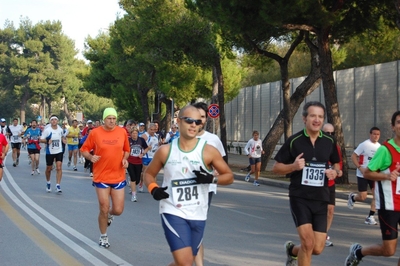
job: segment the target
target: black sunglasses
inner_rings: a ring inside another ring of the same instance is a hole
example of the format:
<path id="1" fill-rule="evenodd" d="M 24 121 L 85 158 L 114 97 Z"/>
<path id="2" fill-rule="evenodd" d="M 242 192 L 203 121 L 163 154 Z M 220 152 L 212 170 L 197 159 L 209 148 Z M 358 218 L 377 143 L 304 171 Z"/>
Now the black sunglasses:
<path id="1" fill-rule="evenodd" d="M 334 136 L 332 135 L 335 135 L 335 132 L 325 132 L 326 134 Z"/>
<path id="2" fill-rule="evenodd" d="M 187 124 L 191 124 L 195 123 L 196 125 L 200 125 L 202 124 L 202 120 L 200 119 L 197 120 L 189 117 L 179 117 L 179 119 L 184 120 Z"/>

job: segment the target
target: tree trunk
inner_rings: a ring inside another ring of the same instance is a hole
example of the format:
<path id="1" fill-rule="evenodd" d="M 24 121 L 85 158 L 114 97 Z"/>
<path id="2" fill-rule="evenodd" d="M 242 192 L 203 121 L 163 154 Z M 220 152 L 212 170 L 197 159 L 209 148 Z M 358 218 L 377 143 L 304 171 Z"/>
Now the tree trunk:
<path id="1" fill-rule="evenodd" d="M 140 101 L 143 112 L 144 121 L 143 122 L 147 127 L 147 125 L 150 121 L 149 107 L 148 100 L 148 94 L 150 90 L 149 88 L 142 88 L 140 84 L 138 82 L 137 87 L 137 91 L 139 92 L 140 96 Z"/>
<path id="2" fill-rule="evenodd" d="M 284 120 L 285 110 L 281 110 L 273 125 L 271 129 L 266 136 L 263 141 L 263 149 L 265 153 L 262 157 L 262 161 L 261 170 L 265 170 L 268 163 L 274 151 L 277 144 L 281 137 L 284 132 Z M 320 76 L 316 74 L 310 75 L 298 86 L 296 90 L 290 98 L 290 105 L 291 115 L 290 119 L 292 120 L 298 109 L 300 105 L 304 100 L 306 96 L 313 92 L 319 85 L 320 81 Z"/>
<path id="3" fill-rule="evenodd" d="M 71 114 L 68 108 L 68 103 L 67 98 L 64 98 L 64 102 L 63 107 L 66 118 L 67 116 L 68 124 L 70 125 L 72 124 L 72 120 L 73 120 L 71 116 Z"/>
<path id="4" fill-rule="evenodd" d="M 20 109 L 20 113 L 21 125 L 24 122 L 26 122 L 26 105 L 29 98 L 29 92 L 30 91 L 26 90 L 23 95 L 21 99 Z"/>
<path id="5" fill-rule="evenodd" d="M 311 43 L 308 37 L 308 33 L 306 33 L 305 41 L 308 46 L 310 50 L 311 71 L 305 80 L 298 86 L 293 94 L 290 98 L 289 108 L 290 112 L 290 117 L 288 117 L 289 121 L 292 121 L 300 105 L 304 100 L 306 96 L 313 92 L 318 86 L 320 83 L 321 78 L 320 73 L 318 52 L 317 47 Z M 265 152 L 261 159 L 262 164 L 261 166 L 261 170 L 265 170 L 268 163 L 275 149 L 276 145 L 284 132 L 284 125 L 285 115 L 287 112 L 284 108 L 279 114 L 274 123 L 271 129 L 266 136 L 263 141 L 263 149 Z"/>
<path id="6" fill-rule="evenodd" d="M 291 124 L 293 117 L 291 114 L 290 103 L 290 84 L 288 70 L 288 62 L 286 59 L 282 59 L 279 64 L 280 66 L 281 78 L 283 97 L 283 107 L 284 113 L 283 111 L 284 117 L 283 116 L 284 122 L 284 137 L 285 141 L 286 141 L 288 137 L 292 135 L 292 129 Z"/>
<path id="7" fill-rule="evenodd" d="M 333 75 L 331 51 L 330 50 L 329 39 L 330 27 L 324 28 L 317 32 L 318 42 L 318 48 L 319 54 L 321 61 L 321 78 L 322 78 L 327 116 L 328 122 L 334 126 L 336 139 L 341 149 L 343 155 L 343 176 L 337 179 L 337 183 L 343 183 L 348 184 L 348 165 L 344 142 L 344 138 L 342 129 L 341 122 L 339 107 L 337 99 L 337 95 L 335 83 Z"/>
<path id="8" fill-rule="evenodd" d="M 164 97 L 166 96 L 164 94 L 162 98 L 160 98 L 160 104 L 161 102 L 166 105 L 166 112 L 165 116 L 160 123 L 160 130 L 164 129 L 165 133 L 167 133 L 171 127 L 171 121 L 173 116 L 172 107 L 172 100 L 168 98 Z"/>
<path id="9" fill-rule="evenodd" d="M 254 48 L 255 52 L 261 55 L 265 56 L 274 60 L 278 63 L 280 67 L 281 79 L 281 83 L 283 94 L 283 104 L 284 126 L 285 140 L 292 135 L 292 127 L 291 127 L 293 116 L 291 115 L 290 100 L 290 84 L 288 70 L 288 62 L 296 47 L 301 43 L 304 38 L 305 32 L 300 30 L 299 34 L 290 46 L 286 53 L 284 57 L 282 57 L 277 54 L 264 50 L 258 46 L 258 44 L 253 41 L 248 35 L 244 35 L 244 39 Z"/>
<path id="10" fill-rule="evenodd" d="M 49 98 L 45 97 L 45 102 L 47 105 L 48 106 L 47 111 L 47 116 L 49 119 L 52 114 L 52 107 L 51 100 Z"/>
<path id="11" fill-rule="evenodd" d="M 225 161 L 228 162 L 227 143 L 226 121 L 225 117 L 224 106 L 225 103 L 224 98 L 224 81 L 221 64 L 220 56 L 221 55 L 217 54 L 214 61 L 214 65 L 216 72 L 218 83 L 218 102 L 220 114 L 220 128 L 221 132 L 220 137 L 222 143 L 226 154 L 227 154 L 224 158 Z"/>
<path id="12" fill-rule="evenodd" d="M 46 118 L 45 109 L 46 109 L 45 106 L 46 103 L 45 98 L 42 94 L 41 97 L 40 112 L 41 118 L 42 116 L 42 121 L 40 122 L 45 123 L 45 116 Z"/>

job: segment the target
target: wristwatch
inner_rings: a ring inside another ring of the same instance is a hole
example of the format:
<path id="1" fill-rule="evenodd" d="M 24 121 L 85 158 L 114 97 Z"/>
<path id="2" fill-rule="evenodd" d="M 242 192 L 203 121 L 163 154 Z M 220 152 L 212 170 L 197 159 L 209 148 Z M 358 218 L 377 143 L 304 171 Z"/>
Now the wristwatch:
<path id="1" fill-rule="evenodd" d="M 215 176 L 212 181 L 213 184 L 217 184 L 218 180 L 217 176 L 216 178 Z"/>

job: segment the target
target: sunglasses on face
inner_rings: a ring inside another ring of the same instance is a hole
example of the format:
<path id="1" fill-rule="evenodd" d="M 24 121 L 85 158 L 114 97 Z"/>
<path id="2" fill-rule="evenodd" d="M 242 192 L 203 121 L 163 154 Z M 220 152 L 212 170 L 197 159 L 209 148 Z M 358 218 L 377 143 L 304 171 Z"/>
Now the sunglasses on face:
<path id="1" fill-rule="evenodd" d="M 200 119 L 197 120 L 189 117 L 179 117 L 180 119 L 184 121 L 188 124 L 192 124 L 195 123 L 196 125 L 200 125 L 202 124 L 202 120 Z"/>
<path id="2" fill-rule="evenodd" d="M 335 134 L 334 132 L 325 132 L 326 134 L 334 136 L 332 135 L 336 135 Z"/>

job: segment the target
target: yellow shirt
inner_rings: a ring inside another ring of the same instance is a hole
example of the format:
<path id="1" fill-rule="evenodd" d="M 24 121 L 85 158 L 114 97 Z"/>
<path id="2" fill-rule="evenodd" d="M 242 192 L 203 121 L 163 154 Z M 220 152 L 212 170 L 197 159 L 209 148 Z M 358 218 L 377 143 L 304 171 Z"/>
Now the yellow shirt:
<path id="1" fill-rule="evenodd" d="M 78 138 L 80 130 L 77 126 L 76 128 L 72 126 L 68 128 L 68 133 L 66 137 L 67 137 L 67 144 L 72 145 L 77 145 L 79 144 L 79 140 Z"/>

